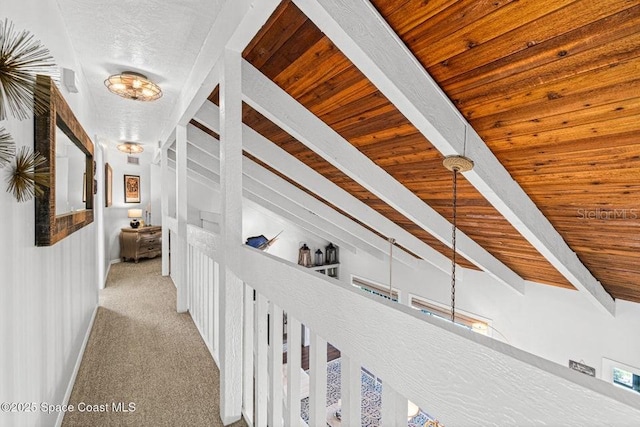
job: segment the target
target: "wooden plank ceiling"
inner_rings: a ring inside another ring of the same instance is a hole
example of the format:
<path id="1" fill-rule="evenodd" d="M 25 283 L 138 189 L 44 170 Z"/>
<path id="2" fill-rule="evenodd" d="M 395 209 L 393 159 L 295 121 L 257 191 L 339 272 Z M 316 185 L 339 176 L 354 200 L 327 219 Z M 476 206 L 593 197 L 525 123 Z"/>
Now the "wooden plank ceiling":
<path id="1" fill-rule="evenodd" d="M 592 273 L 613 297 L 640 302 L 640 140 L 640 6 L 637 1 L 541 0 L 532 1 L 484 0 L 371 0 L 375 7 L 447 94 L 518 183 L 524 189 Z M 244 58 L 447 219 L 451 217 L 451 176 L 442 165 L 442 156 L 295 5 L 285 0 L 244 52 Z M 555 286 L 572 287 L 465 179 L 459 181 L 459 228 L 523 278 Z M 246 105 L 244 122 L 375 209 L 450 257 L 450 250 Z M 472 266 L 464 259 L 460 265 Z"/>

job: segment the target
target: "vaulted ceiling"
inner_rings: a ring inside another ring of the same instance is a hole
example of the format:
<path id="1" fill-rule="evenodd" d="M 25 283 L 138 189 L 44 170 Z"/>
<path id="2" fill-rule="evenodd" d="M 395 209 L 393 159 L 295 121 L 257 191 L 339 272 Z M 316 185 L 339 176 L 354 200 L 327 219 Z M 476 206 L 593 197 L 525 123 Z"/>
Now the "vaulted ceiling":
<path id="1" fill-rule="evenodd" d="M 542 212 L 591 273 L 613 297 L 640 302 L 640 142 L 640 5 L 635 1 L 536 0 L 532 1 L 372 0 L 375 8 L 474 128 L 500 162 Z M 443 156 L 432 144 L 292 2 L 285 0 L 243 53 L 245 59 L 445 218 L 451 219 L 451 175 L 442 165 Z M 474 186 L 462 178 L 459 183 L 459 229 L 526 280 L 572 289 L 573 285 L 510 224 Z M 450 249 L 247 105 L 243 122 L 448 257 Z M 463 258 L 459 265 L 477 268 Z M 217 103 L 217 91 L 209 98 Z"/>

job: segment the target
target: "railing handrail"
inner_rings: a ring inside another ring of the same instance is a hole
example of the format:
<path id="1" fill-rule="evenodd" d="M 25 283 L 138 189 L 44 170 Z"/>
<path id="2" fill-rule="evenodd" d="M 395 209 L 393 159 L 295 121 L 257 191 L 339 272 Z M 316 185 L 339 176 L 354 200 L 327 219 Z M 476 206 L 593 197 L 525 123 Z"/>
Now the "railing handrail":
<path id="1" fill-rule="evenodd" d="M 242 269 L 234 273 L 251 287 L 359 363 L 428 412 L 438 416 L 449 425 L 533 425 L 540 421 L 562 425 L 581 425 L 628 416 L 630 420 L 640 415 L 640 397 L 599 380 L 584 375 L 506 344 L 464 329 L 444 320 L 426 316 L 408 307 L 366 294 L 347 284 L 242 244 Z M 220 235 L 190 224 L 187 228 L 188 243 L 215 261 L 221 242 Z"/>
<path id="2" fill-rule="evenodd" d="M 169 216 L 164 216 L 163 218 L 164 224 L 168 229 L 176 233 L 178 232 L 178 222 L 177 218 Z"/>
<path id="3" fill-rule="evenodd" d="M 428 412 L 439 415 L 451 425 L 532 425 L 539 421 L 553 422 L 559 425 L 585 425 L 596 420 L 619 419 L 624 414 L 636 418 L 640 413 L 640 398 L 597 379 L 589 377 L 522 350 L 462 328 L 444 320 L 423 315 L 415 310 L 359 291 L 355 288 L 264 252 L 243 245 L 243 267 L 238 276 L 245 282 L 372 372 Z"/>
<path id="4" fill-rule="evenodd" d="M 221 242 L 221 236 L 218 234 L 190 224 L 187 224 L 187 243 L 197 248 L 212 259 L 218 259 L 218 254 L 217 250 L 220 246 Z"/>

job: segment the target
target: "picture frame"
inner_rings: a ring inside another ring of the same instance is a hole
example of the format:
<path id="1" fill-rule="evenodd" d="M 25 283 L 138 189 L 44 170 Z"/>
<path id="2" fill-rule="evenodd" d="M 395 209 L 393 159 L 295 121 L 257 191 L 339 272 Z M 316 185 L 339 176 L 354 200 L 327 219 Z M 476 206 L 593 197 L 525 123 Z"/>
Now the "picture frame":
<path id="1" fill-rule="evenodd" d="M 113 202 L 112 195 L 112 190 L 113 172 L 112 168 L 109 163 L 105 163 L 105 207 L 111 207 Z"/>
<path id="2" fill-rule="evenodd" d="M 136 175 L 124 175 L 124 193 L 125 203 L 140 203 L 141 200 L 140 195 L 140 176 Z"/>

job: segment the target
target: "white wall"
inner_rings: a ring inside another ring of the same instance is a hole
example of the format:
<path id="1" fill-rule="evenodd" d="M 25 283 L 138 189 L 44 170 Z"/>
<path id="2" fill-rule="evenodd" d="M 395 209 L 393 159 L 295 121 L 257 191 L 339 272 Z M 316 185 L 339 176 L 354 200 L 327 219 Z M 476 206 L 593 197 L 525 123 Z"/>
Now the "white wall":
<path id="1" fill-rule="evenodd" d="M 130 220 L 127 215 L 129 209 L 137 208 L 146 210 L 151 202 L 152 223 L 160 224 L 160 217 L 159 200 L 154 200 L 152 196 L 151 173 L 151 162 L 153 155 L 151 148 L 135 156 L 139 158 L 139 165 L 127 164 L 128 155 L 117 150 L 115 141 L 107 144 L 108 148 L 105 154 L 105 162 L 109 163 L 113 171 L 112 198 L 112 207 L 105 208 L 104 223 L 106 258 L 106 263 L 118 262 L 120 258 L 120 244 L 119 239 L 121 228 L 130 227 Z M 141 203 L 124 203 L 124 175 L 140 175 Z"/>
<path id="2" fill-rule="evenodd" d="M 569 360 L 581 361 L 596 369 L 597 378 L 602 378 L 602 361 L 604 357 L 640 368 L 640 340 L 636 339 L 640 325 L 640 304 L 618 300 L 615 318 L 601 312 L 580 292 L 526 281 L 525 295 L 520 295 L 494 280 L 485 273 L 465 269 L 456 288 L 456 309 L 490 320 L 493 337 L 564 366 L 568 365 Z M 434 268 L 421 273 L 411 270 L 394 260 L 393 285 L 406 295 L 418 295 L 446 306 L 450 305 L 450 277 Z M 356 256 L 342 257 L 342 271 L 374 280 L 384 284 L 388 284 L 388 258 L 383 262 L 363 253 Z"/>
<path id="3" fill-rule="evenodd" d="M 601 312 L 580 292 L 526 281 L 525 295 L 520 295 L 497 282 L 485 273 L 465 269 L 456 288 L 456 309 L 490 320 L 492 337 L 567 367 L 569 360 L 581 361 L 596 369 L 597 378 L 603 378 L 602 361 L 604 357 L 640 368 L 640 340 L 636 339 L 640 325 L 640 304 L 618 300 L 615 318 Z M 404 295 L 418 295 L 446 306 L 450 305 L 450 276 L 430 267 L 426 272 L 412 271 L 395 260 L 393 267 L 393 286 L 399 288 Z M 363 252 L 355 256 L 343 256 L 341 270 L 346 273 L 361 276 L 384 284 L 388 283 L 388 258 L 382 262 Z"/>
<path id="4" fill-rule="evenodd" d="M 274 237 L 281 232 L 278 238 L 267 251 L 269 253 L 292 262 L 297 263 L 298 259 L 299 250 L 304 242 L 310 248 L 313 261 L 315 251 L 320 248 L 324 255 L 325 248 L 329 243 L 329 241 L 321 238 L 286 220 L 270 211 L 251 201 L 244 199 L 243 204 L 243 230 L 242 234 L 244 242 L 249 237 L 263 235 L 269 239 Z M 342 255 L 344 251 L 339 253 Z"/>
<path id="5" fill-rule="evenodd" d="M 519 296 L 496 283 L 482 273 L 466 272 L 464 281 L 456 295 L 461 307 L 493 319 L 494 326 L 515 346 L 566 366 L 569 360 L 581 361 L 595 368 L 599 379 L 603 376 L 601 370 L 603 356 L 636 367 L 640 367 L 640 340 L 636 340 L 640 326 L 640 304 L 619 300 L 616 304 L 616 317 L 604 314 L 591 303 L 580 292 L 527 282 L 525 296 Z"/>
<path id="6" fill-rule="evenodd" d="M 19 203 L 5 191 L 6 170 L 0 170 L 3 183 L 0 193 L 0 315 L 0 402 L 44 402 L 61 405 L 98 299 L 96 240 L 96 224 L 92 224 L 64 239 L 51 247 L 35 247 L 34 201 Z M 17 30 L 28 29 L 48 47 L 55 58 L 56 64 L 76 71 L 80 85 L 80 94 L 71 94 L 62 88 L 62 94 L 89 135 L 93 134 L 92 106 L 81 70 L 74 57 L 57 4 L 52 0 L 25 0 L 2 3 L 2 15 L 13 21 Z M 48 426 L 54 424 L 58 413 L 8 413 L 0 412 L 0 426 Z M 33 119 L 18 121 L 11 118 L 0 125 L 6 127 L 19 146 L 33 146 Z"/>

